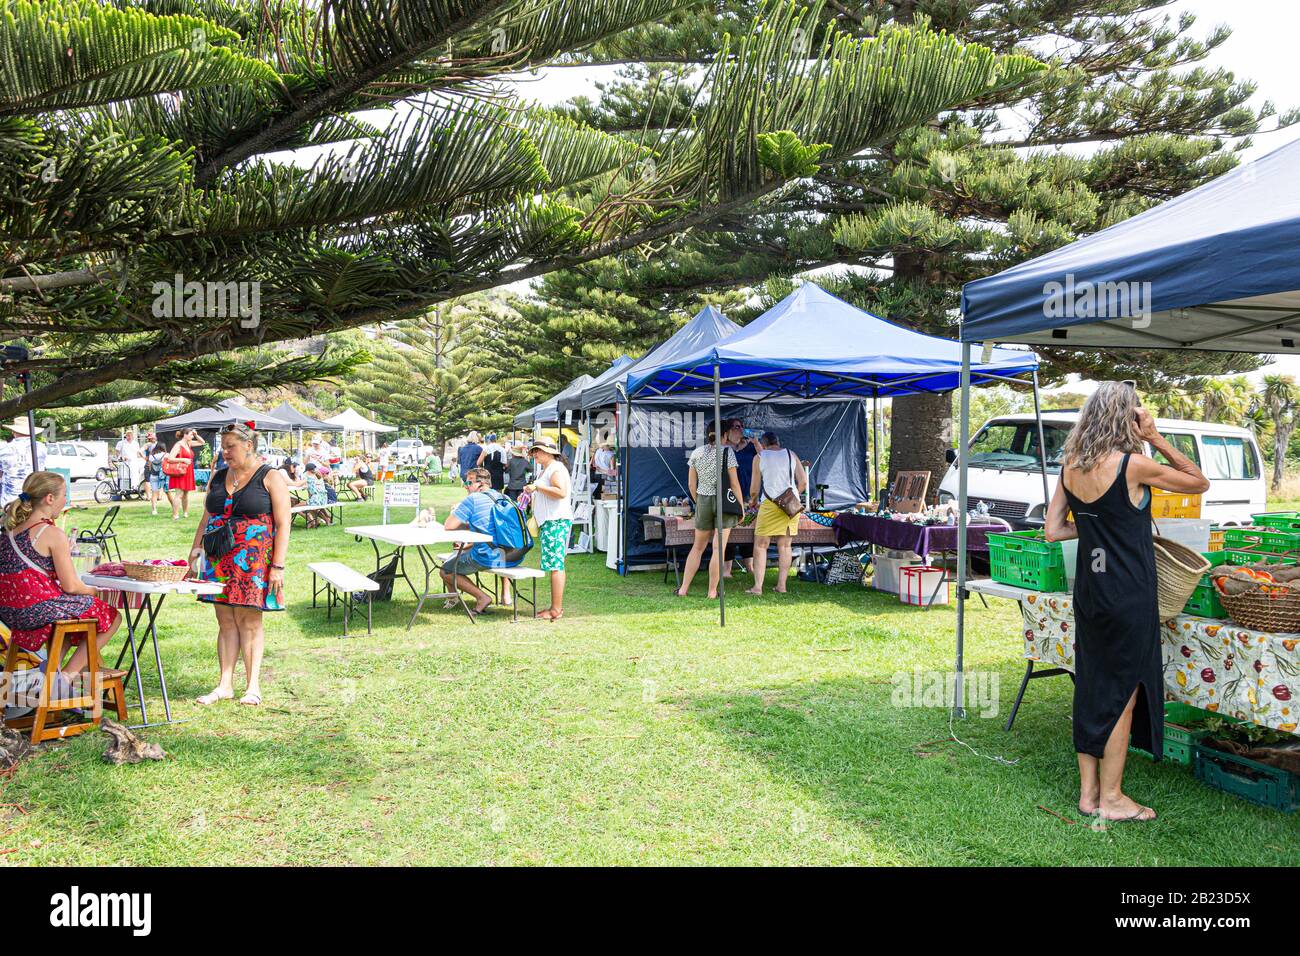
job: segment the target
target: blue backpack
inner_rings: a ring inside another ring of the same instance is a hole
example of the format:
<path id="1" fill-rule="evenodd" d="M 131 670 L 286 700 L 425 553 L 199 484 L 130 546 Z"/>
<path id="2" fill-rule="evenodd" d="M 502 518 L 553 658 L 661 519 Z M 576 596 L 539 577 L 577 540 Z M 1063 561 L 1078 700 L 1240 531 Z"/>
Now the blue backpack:
<path id="1" fill-rule="evenodd" d="M 489 532 L 492 536 L 494 545 L 501 550 L 503 558 L 507 564 L 512 566 L 518 564 L 533 546 L 534 542 L 527 525 L 527 521 L 522 511 L 515 502 L 506 496 L 494 491 L 485 492 L 493 502 L 489 518 Z"/>

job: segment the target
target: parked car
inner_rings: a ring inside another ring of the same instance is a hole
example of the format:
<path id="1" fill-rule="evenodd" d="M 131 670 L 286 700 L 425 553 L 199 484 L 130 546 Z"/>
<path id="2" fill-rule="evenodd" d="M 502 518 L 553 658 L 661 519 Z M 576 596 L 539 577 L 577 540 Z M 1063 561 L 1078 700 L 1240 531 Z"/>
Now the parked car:
<path id="1" fill-rule="evenodd" d="M 1040 472 L 1038 430 L 1033 415 L 1004 415 L 987 422 L 969 442 L 968 501 L 973 508 L 983 500 L 992 514 L 1006 520 L 1018 529 L 1041 528 L 1044 523 L 1046 509 Z M 1202 470 L 1212 485 L 1202 497 L 1202 516 L 1220 525 L 1251 525 L 1251 515 L 1266 510 L 1267 484 L 1257 443 L 1251 431 L 1237 426 L 1170 419 L 1155 419 L 1158 431 Z M 1049 497 L 1054 493 L 1060 470 L 1060 454 L 1070 430 L 1079 417 L 1079 411 L 1061 411 L 1042 414 Z M 955 452 L 949 452 L 951 466 L 940 485 L 939 503 L 955 501 L 958 490 L 958 475 Z"/>
<path id="2" fill-rule="evenodd" d="M 99 477 L 99 471 L 109 471 L 109 455 L 107 442 L 76 442 L 60 441 L 46 443 L 46 467 L 51 469 L 58 468 L 68 470 L 73 480 Z"/>
<path id="3" fill-rule="evenodd" d="M 419 439 L 396 439 L 390 447 L 390 453 L 395 456 L 398 463 L 408 465 L 420 463 L 433 451 Z"/>

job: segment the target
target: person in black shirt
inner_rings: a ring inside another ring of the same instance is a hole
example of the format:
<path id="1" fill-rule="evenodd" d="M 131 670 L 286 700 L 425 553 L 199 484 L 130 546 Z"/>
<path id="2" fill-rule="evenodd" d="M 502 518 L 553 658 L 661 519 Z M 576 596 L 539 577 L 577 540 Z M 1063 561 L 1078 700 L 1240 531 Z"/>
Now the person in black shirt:
<path id="1" fill-rule="evenodd" d="M 505 483 L 505 492 L 512 500 L 517 500 L 528 482 L 530 467 L 530 462 L 526 455 L 526 446 L 520 442 L 511 446 L 510 453 L 506 468 Z"/>

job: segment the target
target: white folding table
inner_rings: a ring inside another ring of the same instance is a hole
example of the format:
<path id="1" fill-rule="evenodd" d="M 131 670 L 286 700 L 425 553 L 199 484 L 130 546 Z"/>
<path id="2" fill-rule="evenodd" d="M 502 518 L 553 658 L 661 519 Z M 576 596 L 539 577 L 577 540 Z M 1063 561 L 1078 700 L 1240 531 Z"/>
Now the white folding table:
<path id="1" fill-rule="evenodd" d="M 451 592 L 430 592 L 430 581 L 441 566 L 441 561 L 428 549 L 441 545 L 471 545 L 479 543 L 493 543 L 491 535 L 465 530 L 448 530 L 438 524 L 422 527 L 412 524 L 392 524 L 351 527 L 344 530 L 360 539 L 368 539 L 375 551 L 377 573 L 384 560 L 395 556 L 397 560 L 397 575 L 406 580 L 417 600 L 417 604 L 406 629 L 411 629 L 426 600 L 455 599 L 470 619 L 474 618 L 453 580 Z M 424 575 L 423 589 L 417 589 L 405 568 L 405 548 L 414 548 L 422 564 Z M 390 545 L 392 550 L 381 553 L 380 544 Z"/>
<path id="2" fill-rule="evenodd" d="M 134 616 L 127 602 L 114 599 L 111 603 L 118 607 L 125 621 L 127 637 L 115 665 L 120 666 L 129 649 L 133 661 L 123 684 L 134 676 L 143 723 L 132 727 L 148 727 L 174 723 L 170 713 L 170 705 L 156 629 L 156 619 L 167 594 L 213 595 L 224 591 L 223 585 L 203 581 L 155 582 L 139 581 L 126 577 L 86 574 L 80 575 L 83 583 L 101 590 L 142 595 L 142 601 Z M 138 628 L 142 619 L 146 621 L 147 633 L 152 645 L 165 713 L 165 721 L 151 725 L 148 720 L 142 681 L 137 641 Z"/>

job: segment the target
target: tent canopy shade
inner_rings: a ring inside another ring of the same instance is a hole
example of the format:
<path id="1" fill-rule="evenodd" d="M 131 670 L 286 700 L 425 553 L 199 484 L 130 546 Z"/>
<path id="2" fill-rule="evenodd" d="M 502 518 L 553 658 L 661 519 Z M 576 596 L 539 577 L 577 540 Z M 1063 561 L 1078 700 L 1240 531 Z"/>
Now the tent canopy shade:
<path id="1" fill-rule="evenodd" d="M 337 426 L 340 430 L 353 432 L 384 433 L 398 431 L 396 427 L 371 421 L 362 416 L 350 407 L 343 412 L 325 420 L 326 424 Z"/>
<path id="2" fill-rule="evenodd" d="M 689 322 L 658 346 L 634 363 L 607 380 L 603 377 L 582 392 L 580 407 L 586 410 L 609 407 L 626 400 L 628 380 L 642 371 L 665 365 L 694 354 L 740 331 L 740 326 L 728 319 L 714 306 L 705 306 Z"/>
<path id="3" fill-rule="evenodd" d="M 1299 139 L 1180 196 L 1081 240 L 963 287 L 961 341 L 1042 343 L 1065 347 L 1188 348 L 1259 353 L 1300 353 L 1300 154 Z"/>
<path id="4" fill-rule="evenodd" d="M 557 394 L 525 411 L 518 414 L 513 421 L 516 428 L 531 428 L 538 424 L 551 424 L 560 422 L 558 402 L 563 398 L 578 394 L 595 380 L 592 376 L 584 374 L 576 378 Z"/>
<path id="5" fill-rule="evenodd" d="M 722 394 L 762 401 L 783 397 L 826 400 L 868 396 L 881 397 L 954 390 L 960 383 L 961 346 L 956 342 L 902 328 L 837 298 L 808 281 L 760 317 L 726 339 L 660 366 L 644 369 L 629 377 L 628 393 L 637 400 L 693 391 L 712 391 L 716 365 Z M 1037 358 L 1032 352 L 994 348 L 988 358 L 972 367 L 973 384 L 1012 380 L 1037 368 Z"/>
<path id="6" fill-rule="evenodd" d="M 280 432 L 293 430 L 293 425 L 268 413 L 256 412 L 231 399 L 220 401 L 213 407 L 200 409 L 156 422 L 154 428 L 159 432 L 192 428 L 204 430 L 219 429 L 233 422 L 253 421 L 256 431 Z"/>
<path id="7" fill-rule="evenodd" d="M 624 355 L 616 359 L 605 372 L 596 377 L 590 384 L 581 389 L 566 393 L 556 398 L 556 406 L 557 414 L 562 418 L 566 412 L 580 410 L 584 408 L 582 397 L 591 389 L 619 380 L 624 374 L 626 369 L 634 364 L 634 359 Z"/>
<path id="8" fill-rule="evenodd" d="M 285 401 L 272 410 L 270 414 L 292 425 L 295 429 L 310 430 L 326 432 L 340 432 L 344 430 L 343 426 L 318 420 L 292 407 Z"/>

